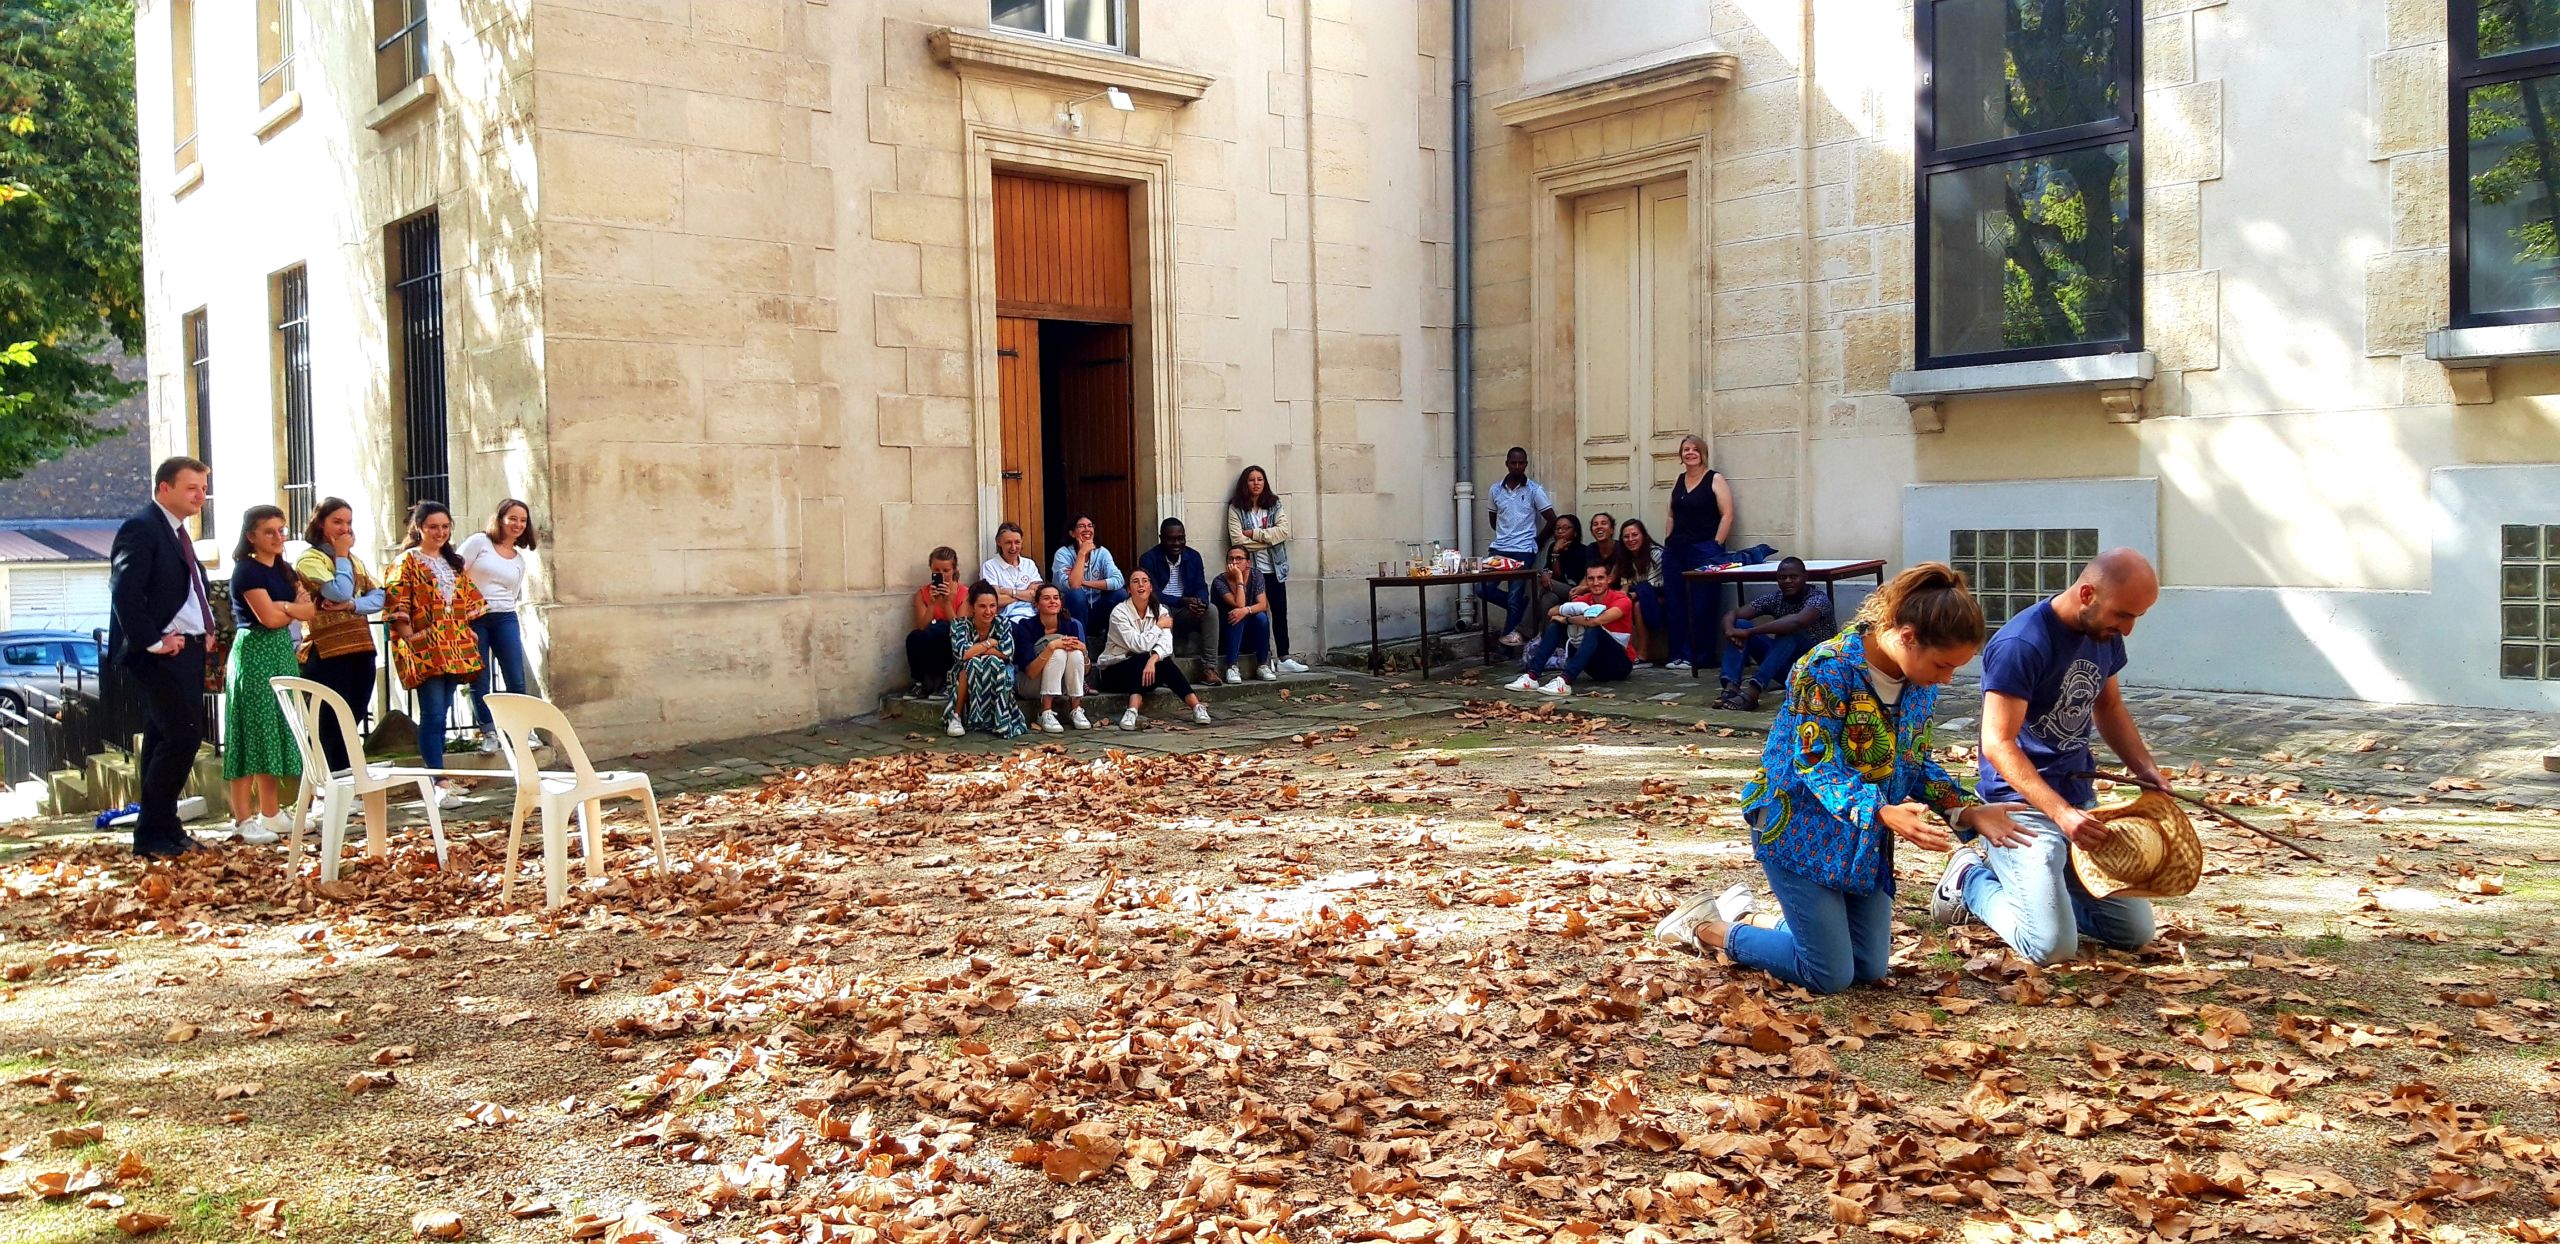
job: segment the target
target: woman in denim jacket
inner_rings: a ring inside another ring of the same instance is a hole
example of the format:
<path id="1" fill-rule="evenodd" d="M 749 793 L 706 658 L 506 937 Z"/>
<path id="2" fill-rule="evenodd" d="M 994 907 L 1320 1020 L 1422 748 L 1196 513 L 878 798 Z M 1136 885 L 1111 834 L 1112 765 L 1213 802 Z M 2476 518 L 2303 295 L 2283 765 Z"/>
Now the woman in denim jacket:
<path id="1" fill-rule="evenodd" d="M 1656 929 L 1658 939 L 1701 952 L 1722 950 L 1734 961 L 1823 995 L 1879 981 L 1890 972 L 1894 838 L 1931 851 L 1950 851 L 1955 843 L 1933 814 L 2004 845 L 2027 833 L 2008 818 L 2009 805 L 1982 805 L 1969 796 L 1930 754 L 1931 717 L 1939 689 L 1985 642 L 1984 620 L 1961 575 L 1942 563 L 1925 563 L 1907 570 L 1869 598 L 1849 628 L 1817 646 L 1793 668 L 1783 710 L 1769 732 L 1761 770 L 1741 794 L 1757 857 L 1784 915 L 1771 929 L 1740 923 L 1753 905 L 1743 885 L 1688 901 Z"/>

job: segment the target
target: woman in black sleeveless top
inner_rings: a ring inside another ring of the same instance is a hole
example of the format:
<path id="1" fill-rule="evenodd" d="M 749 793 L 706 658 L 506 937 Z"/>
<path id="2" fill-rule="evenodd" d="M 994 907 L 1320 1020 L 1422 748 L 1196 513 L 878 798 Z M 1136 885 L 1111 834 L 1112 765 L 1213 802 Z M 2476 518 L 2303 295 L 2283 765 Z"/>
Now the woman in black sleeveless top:
<path id="1" fill-rule="evenodd" d="M 1665 580 L 1674 585 L 1667 629 L 1669 646 L 1667 668 L 1679 670 L 1720 666 L 1725 591 L 1721 586 L 1694 588 L 1680 575 L 1726 561 L 1725 542 L 1732 530 L 1734 510 L 1730 488 L 1724 477 L 1707 465 L 1707 445 L 1701 437 L 1683 436 L 1678 451 L 1684 470 L 1672 483 L 1669 526 L 1663 541 Z"/>

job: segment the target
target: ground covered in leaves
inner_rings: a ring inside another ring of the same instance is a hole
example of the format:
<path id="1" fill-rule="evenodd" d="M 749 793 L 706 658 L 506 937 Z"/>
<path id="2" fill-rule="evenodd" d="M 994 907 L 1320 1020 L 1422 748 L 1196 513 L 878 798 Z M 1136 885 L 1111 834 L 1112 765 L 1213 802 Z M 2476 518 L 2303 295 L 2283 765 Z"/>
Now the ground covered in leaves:
<path id="1" fill-rule="evenodd" d="M 40 849 L 0 870 L 0 1239 L 1002 1241 L 1072 1244 L 1342 1240 L 1580 1244 L 1596 1240 L 2560 1239 L 2559 820 L 2448 805 L 2312 801 L 2191 767 L 2189 780 L 2314 849 L 2319 864 L 2212 826 L 2204 888 L 2167 907 L 2155 949 L 2035 970 L 1975 930 L 1931 929 L 1922 914 L 1937 860 L 1905 858 L 1896 975 L 1883 987 L 1820 1000 L 1650 943 L 1650 925 L 1682 895 L 1755 876 L 1731 799 L 1757 757 L 1754 738 L 1484 704 L 1450 719 L 1326 730 L 1252 755 L 1147 756 L 1030 746 L 1002 756 L 926 754 L 783 775 L 759 790 L 671 802 L 670 872 L 653 872 L 645 835 L 614 834 L 608 875 L 547 916 L 530 875 L 499 901 L 500 834 L 461 834 L 446 869 L 415 836 L 320 893 L 272 847 L 145 869 L 110 846 Z"/>

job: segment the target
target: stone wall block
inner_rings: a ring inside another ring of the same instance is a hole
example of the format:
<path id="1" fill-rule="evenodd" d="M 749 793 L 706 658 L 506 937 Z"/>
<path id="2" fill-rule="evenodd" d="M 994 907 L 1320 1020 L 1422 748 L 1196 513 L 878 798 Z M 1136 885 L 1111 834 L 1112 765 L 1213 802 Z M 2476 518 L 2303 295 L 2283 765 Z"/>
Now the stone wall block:
<path id="1" fill-rule="evenodd" d="M 876 400 L 881 444 L 930 448 L 964 448 L 970 445 L 974 430 L 974 407 L 964 398 L 882 393 Z"/>
<path id="2" fill-rule="evenodd" d="M 1710 288 L 1729 290 L 1762 285 L 1795 283 L 1801 278 L 1804 241 L 1796 236 L 1714 246 Z"/>
<path id="3" fill-rule="evenodd" d="M 1797 171 L 1794 152 L 1779 151 L 1720 160 L 1712 166 L 1711 185 L 1713 194 L 1718 198 L 1737 197 L 1792 187 L 1796 184 Z"/>
<path id="4" fill-rule="evenodd" d="M 683 204 L 684 158 L 681 148 L 602 135 L 566 132 L 541 136 L 538 147 L 543 186 L 543 210 L 547 219 L 665 228 L 677 224 Z"/>
<path id="5" fill-rule="evenodd" d="M 554 281 L 546 293 L 546 325 L 551 338 L 592 337 L 675 343 L 733 344 L 739 340 L 743 319 L 735 299 L 715 293 L 597 282 Z"/>
<path id="6" fill-rule="evenodd" d="M 2193 82 L 2195 73 L 2192 19 L 2185 13 L 2145 21 L 2142 27 L 2142 49 L 2143 85 L 2146 89 L 2155 89 Z"/>
<path id="7" fill-rule="evenodd" d="M 1339 494 L 1360 495 L 1375 494 L 1379 489 L 1378 448 L 1372 444 L 1325 444 L 1318 447 L 1327 497 Z M 1411 483 L 1409 478 L 1391 483 Z"/>
<path id="8" fill-rule="evenodd" d="M 2449 246 L 2448 164 L 2446 152 L 2438 151 L 2401 156 L 2389 162 L 2393 218 L 2392 242 L 2395 249 L 2443 248 Z"/>
<path id="9" fill-rule="evenodd" d="M 1908 312 L 1896 309 L 1846 315 L 1842 320 L 1844 359 L 1843 392 L 1852 396 L 1886 392 L 1891 373 L 1909 366 L 1914 337 L 1913 319 Z"/>
<path id="10" fill-rule="evenodd" d="M 2162 370 L 2193 371 L 2219 367 L 2219 271 L 2198 271 L 2178 273 L 2151 273 L 2144 282 L 2144 338 Z"/>
<path id="11" fill-rule="evenodd" d="M 872 237 L 883 241 L 904 242 L 953 247 L 968 245 L 967 215 L 964 202 L 959 198 L 874 190 L 869 199 Z"/>
<path id="12" fill-rule="evenodd" d="M 966 300 L 955 298 L 910 298 L 875 296 L 873 303 L 875 344 L 886 346 L 940 348 L 967 339 L 969 310 Z"/>
<path id="13" fill-rule="evenodd" d="M 2143 200 L 2144 268 L 2150 272 L 2182 271 L 2201 267 L 2201 233 L 2200 186 L 2192 182 L 2147 189 Z"/>
<path id="14" fill-rule="evenodd" d="M 1802 222 L 1799 196 L 1795 192 L 1782 191 L 1746 198 L 1717 200 L 1712 209 L 1712 236 L 1724 244 L 1800 231 Z"/>
<path id="15" fill-rule="evenodd" d="M 1712 297 L 1713 332 L 1717 339 L 1798 333 L 1803 330 L 1805 322 L 1805 292 L 1800 286 L 1770 286 L 1717 294 Z"/>
<path id="16" fill-rule="evenodd" d="M 689 91 L 676 93 L 680 99 L 686 139 L 692 145 L 771 155 L 783 154 L 785 106 L 772 102 L 711 93 Z"/>
<path id="17" fill-rule="evenodd" d="M 2441 42 L 2382 53 L 2371 58 L 2369 73 L 2370 116 L 2373 129 L 2372 158 L 2381 159 L 2442 148 L 2447 142 L 2447 85 L 2446 48 Z"/>
<path id="18" fill-rule="evenodd" d="M 778 243 L 671 233 L 649 234 L 657 283 L 685 287 L 776 293 L 787 291 L 791 284 L 791 256 L 788 248 Z"/>
<path id="19" fill-rule="evenodd" d="M 1907 155 L 1889 150 L 1863 146 L 1858 153 L 1856 178 L 1853 185 L 1854 207 L 1848 222 L 1859 227 L 1870 227 L 1911 221 L 1914 208 L 1913 168 Z"/>
<path id="20" fill-rule="evenodd" d="M 2145 92 L 2144 120 L 2144 174 L 2146 187 L 2215 179 L 2221 176 L 2223 156 L 2222 84 L 2217 80 Z"/>
<path id="21" fill-rule="evenodd" d="M 2446 40 L 2448 28 L 2448 0 L 2388 0 L 2386 7 L 2386 29 L 2388 45 L 2395 50 Z"/>
<path id="22" fill-rule="evenodd" d="M 535 116 L 542 132 L 553 134 L 580 132 L 635 138 L 649 131 L 647 116 L 651 89 L 641 84 L 539 70 L 533 77 L 536 88 Z"/>
<path id="23" fill-rule="evenodd" d="M 2367 355 L 2403 355 L 2423 353 L 2425 333 L 2443 324 L 2449 314 L 2447 255 L 2441 251 L 2411 251 L 2370 256 L 2365 263 L 2366 347 Z"/>
<path id="24" fill-rule="evenodd" d="M 1726 339 L 1716 342 L 1713 354 L 1713 383 L 1718 389 L 1798 384 L 1804 379 L 1802 345 L 1797 334 L 1770 337 Z"/>

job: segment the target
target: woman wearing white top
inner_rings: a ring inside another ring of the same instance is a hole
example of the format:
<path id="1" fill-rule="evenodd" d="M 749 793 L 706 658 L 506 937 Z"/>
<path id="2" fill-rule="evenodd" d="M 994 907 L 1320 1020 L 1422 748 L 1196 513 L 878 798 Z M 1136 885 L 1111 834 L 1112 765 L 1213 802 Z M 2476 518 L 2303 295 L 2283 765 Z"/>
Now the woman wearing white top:
<path id="1" fill-rule="evenodd" d="M 1098 692 L 1129 695 L 1128 704 L 1118 723 L 1122 730 L 1136 730 L 1143 697 L 1151 688 L 1162 687 L 1185 699 L 1197 724 L 1209 724 L 1211 716 L 1173 658 L 1172 613 L 1155 598 L 1151 576 L 1141 569 L 1127 575 L 1129 599 L 1115 606 L 1110 615 L 1106 648 L 1093 670 L 1092 685 Z"/>
<path id="2" fill-rule="evenodd" d="M 997 555 L 982 563 L 980 581 L 995 589 L 1000 605 L 999 616 L 1009 622 L 1033 616 L 1037 590 L 1043 581 L 1039 565 L 1021 556 L 1026 541 L 1022 528 L 1012 521 L 1001 523 L 996 533 Z"/>
<path id="3" fill-rule="evenodd" d="M 466 538 L 457 548 L 467 573 L 487 603 L 487 611 L 470 623 L 481 654 L 481 670 L 471 686 L 475 720 L 481 734 L 480 751 L 493 754 L 500 749 L 486 704 L 496 672 L 503 672 L 508 693 L 530 694 L 517 609 L 525 594 L 526 563 L 521 553 L 538 547 L 538 537 L 530 523 L 529 505 L 511 497 L 500 502 L 487 528 Z"/>

